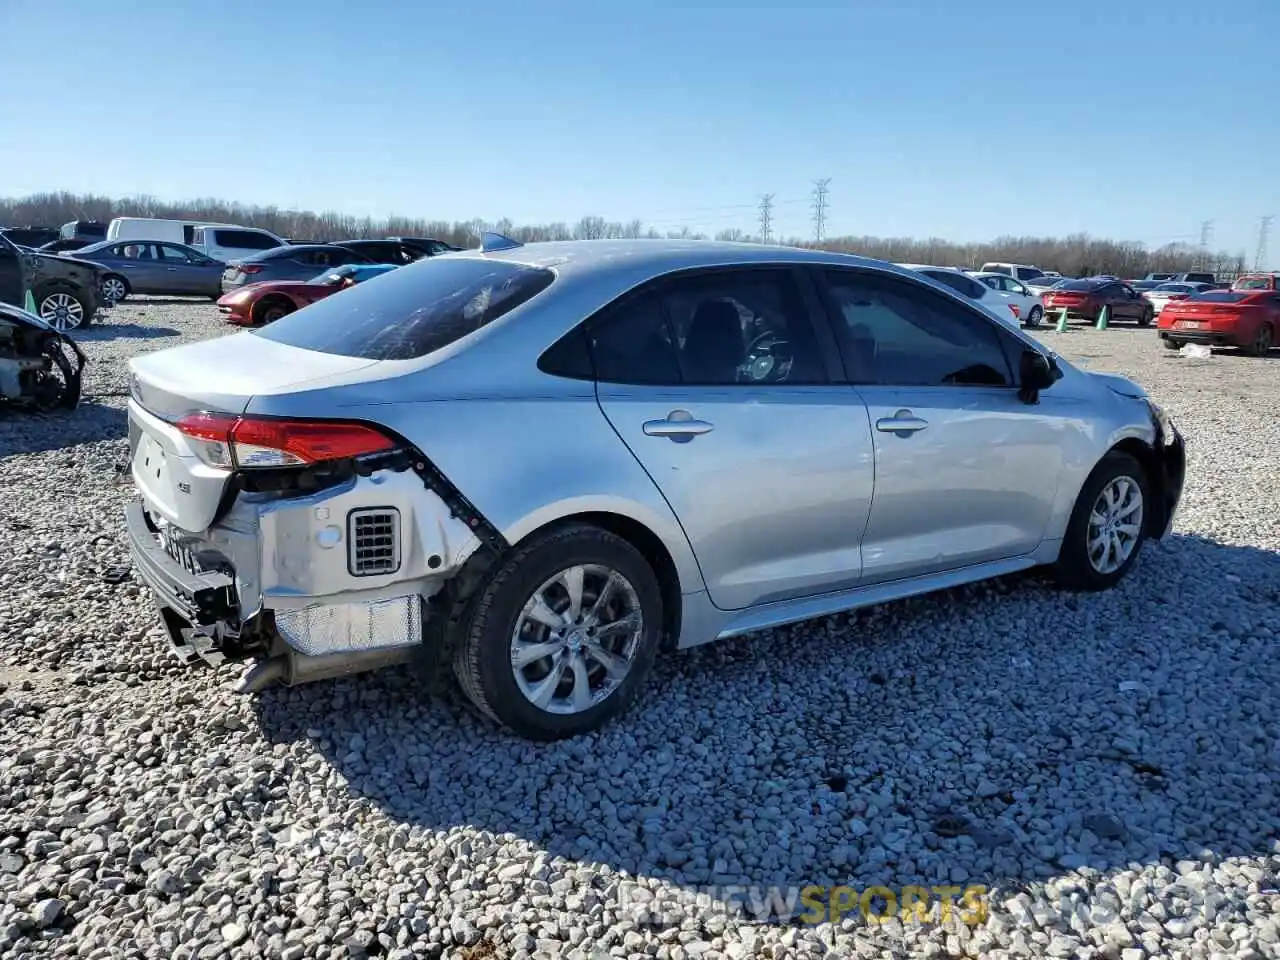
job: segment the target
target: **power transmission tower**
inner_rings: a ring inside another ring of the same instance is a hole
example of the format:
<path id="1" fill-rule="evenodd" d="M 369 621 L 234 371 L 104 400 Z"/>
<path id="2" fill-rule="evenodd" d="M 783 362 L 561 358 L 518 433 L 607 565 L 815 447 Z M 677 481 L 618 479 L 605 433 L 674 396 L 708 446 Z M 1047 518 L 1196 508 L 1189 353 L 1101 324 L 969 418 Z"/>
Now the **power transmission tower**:
<path id="1" fill-rule="evenodd" d="M 759 226 L 761 242 L 766 244 L 772 241 L 772 212 L 774 193 L 769 193 L 761 196 L 759 203 Z"/>
<path id="2" fill-rule="evenodd" d="M 1274 219 L 1273 214 L 1260 217 L 1259 231 L 1253 269 L 1257 272 L 1263 271 L 1266 267 L 1268 249 L 1268 243 L 1270 227 Z"/>
<path id="3" fill-rule="evenodd" d="M 1206 220 L 1201 223 L 1200 237 L 1196 261 L 1196 268 L 1203 269 L 1208 266 L 1209 248 L 1212 238 L 1213 224 L 1213 220 Z"/>
<path id="4" fill-rule="evenodd" d="M 823 178 L 814 182 L 814 188 L 812 204 L 814 229 L 814 237 L 815 243 L 821 243 L 824 237 L 828 200 L 828 189 L 831 178 Z"/>

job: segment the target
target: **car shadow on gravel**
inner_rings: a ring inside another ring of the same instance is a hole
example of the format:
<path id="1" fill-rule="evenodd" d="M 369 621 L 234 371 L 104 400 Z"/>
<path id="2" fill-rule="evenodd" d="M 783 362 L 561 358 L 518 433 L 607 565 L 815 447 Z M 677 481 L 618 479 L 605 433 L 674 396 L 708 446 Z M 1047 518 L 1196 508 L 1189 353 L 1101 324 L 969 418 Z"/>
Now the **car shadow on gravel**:
<path id="1" fill-rule="evenodd" d="M 170 327 L 141 325 L 136 323 L 113 323 L 106 321 L 95 324 L 84 330 L 74 332 L 73 337 L 77 342 L 86 343 L 100 342 L 118 339 L 159 339 L 181 335 L 179 331 Z"/>
<path id="2" fill-rule="evenodd" d="M 0 408 L 0 458 L 14 455 L 39 453 L 103 441 L 120 440 L 127 436 L 128 425 L 127 412 L 124 407 L 83 400 L 75 410 L 43 414 Z"/>
<path id="3" fill-rule="evenodd" d="M 424 698 L 407 672 L 398 671 L 265 692 L 256 705 L 267 739 L 318 753 L 311 790 L 331 789 L 331 772 L 398 823 L 433 831 L 467 828 L 527 841 L 549 854 L 663 880 L 685 891 L 709 885 L 792 890 L 809 885 L 979 885 L 1007 897 L 1038 881 L 1071 875 L 1087 886 L 1096 874 L 1138 864 L 1271 856 L 1280 830 L 1280 713 L 1274 691 L 1280 679 L 1280 554 L 1176 534 L 1149 546 L 1132 578 L 1105 594 L 1068 594 L 1036 576 L 1008 578 L 703 647 L 662 661 L 632 711 L 597 734 L 555 744 L 527 743 L 475 717 L 456 693 Z"/>

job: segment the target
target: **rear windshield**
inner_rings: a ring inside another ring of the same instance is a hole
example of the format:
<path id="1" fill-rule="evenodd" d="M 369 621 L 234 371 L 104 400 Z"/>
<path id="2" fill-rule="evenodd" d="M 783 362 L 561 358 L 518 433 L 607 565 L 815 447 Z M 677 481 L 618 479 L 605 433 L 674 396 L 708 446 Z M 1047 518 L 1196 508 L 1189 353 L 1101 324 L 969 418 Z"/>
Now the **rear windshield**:
<path id="1" fill-rule="evenodd" d="M 1169 292 L 1180 293 L 1193 292 L 1199 289 L 1198 287 L 1190 284 L 1182 283 L 1163 283 L 1155 288 L 1155 292 Z"/>
<path id="2" fill-rule="evenodd" d="M 1203 302 L 1214 302 L 1233 303 L 1242 300 L 1252 294 L 1245 292 L 1219 291 L 1207 291 L 1193 295 L 1190 299 Z"/>
<path id="3" fill-rule="evenodd" d="M 1065 281 L 1058 285 L 1058 289 L 1065 291 L 1082 291 L 1084 292 L 1096 290 L 1102 285 L 1096 281 L 1080 280 Z"/>
<path id="4" fill-rule="evenodd" d="M 266 339 L 313 351 L 372 360 L 416 359 L 445 347 L 521 305 L 551 284 L 555 275 L 548 269 L 474 258 L 433 258 L 391 271 L 374 284 L 358 285 L 287 316 L 254 333 Z"/>

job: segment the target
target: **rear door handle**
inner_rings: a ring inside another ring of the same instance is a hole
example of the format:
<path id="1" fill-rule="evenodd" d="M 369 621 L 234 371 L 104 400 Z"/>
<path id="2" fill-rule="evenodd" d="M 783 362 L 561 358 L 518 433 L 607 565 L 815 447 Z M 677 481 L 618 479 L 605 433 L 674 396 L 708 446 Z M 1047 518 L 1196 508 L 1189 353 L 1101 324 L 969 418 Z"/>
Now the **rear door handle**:
<path id="1" fill-rule="evenodd" d="M 925 429 L 928 425 L 927 421 L 917 417 L 909 410 L 904 409 L 896 412 L 893 417 L 881 418 L 876 421 L 876 430 L 883 432 L 896 433 L 902 435 L 914 433 Z"/>
<path id="2" fill-rule="evenodd" d="M 669 438 L 674 442 L 686 443 L 697 437 L 715 429 L 711 423 L 696 419 L 687 411 L 678 409 L 671 411 L 665 419 L 645 421 L 642 426 L 643 433 L 648 436 Z"/>

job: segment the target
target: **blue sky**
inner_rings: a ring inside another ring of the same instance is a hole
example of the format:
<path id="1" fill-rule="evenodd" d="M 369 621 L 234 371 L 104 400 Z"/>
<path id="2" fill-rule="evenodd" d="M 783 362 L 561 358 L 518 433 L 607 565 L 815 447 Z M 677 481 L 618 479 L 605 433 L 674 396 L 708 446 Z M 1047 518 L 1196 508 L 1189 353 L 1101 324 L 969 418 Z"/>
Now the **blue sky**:
<path id="1" fill-rule="evenodd" d="M 1021 0 L 847 0 L 843 3 L 764 2 L 451 2 L 304 0 L 157 0 L 0 0 L 0 57 L 8 89 L 0 101 L 0 195 L 55 189 L 177 198 L 203 196 L 360 214 L 571 222 L 586 214 L 703 231 L 755 227 L 755 201 L 765 191 L 776 194 L 775 222 L 785 235 L 810 234 L 808 198 L 814 178 L 831 177 L 828 232 L 980 240 L 1003 234 L 1063 234 L 1076 231 L 1147 242 L 1198 241 L 1201 221 L 1213 219 L 1213 246 L 1253 255 L 1259 215 L 1280 212 L 1279 0 Z M 1270 260 L 1280 265 L 1279 219 Z"/>

